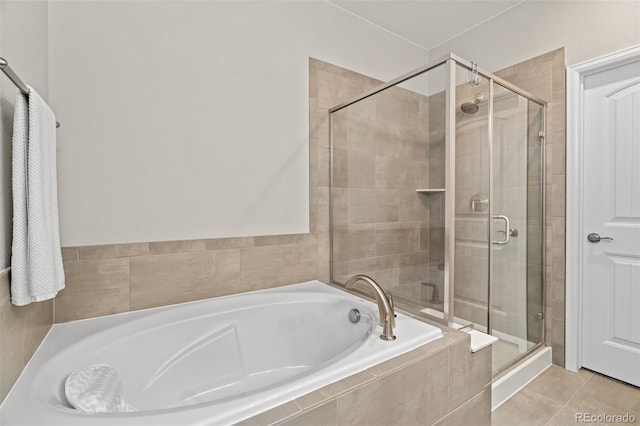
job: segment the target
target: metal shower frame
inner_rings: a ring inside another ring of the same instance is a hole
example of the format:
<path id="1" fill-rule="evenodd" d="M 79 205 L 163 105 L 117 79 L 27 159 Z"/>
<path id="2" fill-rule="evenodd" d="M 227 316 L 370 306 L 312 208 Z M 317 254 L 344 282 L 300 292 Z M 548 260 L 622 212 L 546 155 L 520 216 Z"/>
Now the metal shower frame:
<path id="1" fill-rule="evenodd" d="M 360 101 L 445 64 L 446 83 L 445 154 L 445 186 L 444 271 L 444 319 L 426 314 L 431 319 L 449 326 L 453 326 L 454 266 L 455 224 L 455 170 L 456 128 L 455 124 L 456 104 L 456 64 L 475 74 L 482 76 L 489 81 L 488 106 L 489 204 L 488 217 L 493 218 L 493 148 L 494 144 L 493 129 L 493 112 L 494 83 L 537 104 L 543 108 L 543 119 L 541 137 L 541 189 L 542 226 L 541 263 L 542 303 L 543 323 L 541 333 L 541 342 L 535 345 L 526 353 L 515 359 L 513 363 L 518 361 L 532 351 L 544 344 L 545 338 L 545 295 L 547 288 L 545 269 L 546 265 L 546 199 L 545 140 L 547 116 L 547 102 L 482 68 L 476 64 L 453 53 L 444 56 L 372 89 L 348 101 L 329 109 L 330 183 L 329 189 L 330 237 L 330 277 L 333 282 L 333 182 L 333 141 L 332 114 Z M 491 287 L 492 269 L 492 250 L 488 249 L 488 261 L 487 330 L 492 331 Z M 489 219 L 489 236 L 494 234 L 493 220 Z"/>

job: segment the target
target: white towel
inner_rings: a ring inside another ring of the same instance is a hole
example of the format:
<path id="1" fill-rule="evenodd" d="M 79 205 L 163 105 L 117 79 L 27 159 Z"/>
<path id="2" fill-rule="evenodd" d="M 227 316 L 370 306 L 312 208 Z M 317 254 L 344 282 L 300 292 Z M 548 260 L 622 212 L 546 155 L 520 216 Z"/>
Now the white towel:
<path id="1" fill-rule="evenodd" d="M 92 413 L 129 412 L 136 410 L 122 398 L 122 385 L 120 377 L 116 371 L 111 367 L 107 365 L 99 364 L 80 369 L 73 372 L 69 375 L 65 381 L 65 395 L 67 400 L 71 406 L 81 411 Z"/>
<path id="2" fill-rule="evenodd" d="M 15 104 L 13 143 L 13 229 L 11 287 L 11 295 L 12 303 L 19 306 L 52 298 L 64 287 L 64 278 L 59 235 L 57 192 L 55 116 L 49 107 L 31 87 L 28 99 L 19 93 Z"/>

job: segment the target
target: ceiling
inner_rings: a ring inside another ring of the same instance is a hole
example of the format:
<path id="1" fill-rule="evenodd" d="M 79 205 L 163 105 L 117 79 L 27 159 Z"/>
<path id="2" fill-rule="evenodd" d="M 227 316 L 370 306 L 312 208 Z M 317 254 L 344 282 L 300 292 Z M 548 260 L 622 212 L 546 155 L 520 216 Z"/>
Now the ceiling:
<path id="1" fill-rule="evenodd" d="M 404 0 L 326 0 L 331 3 L 366 20 L 429 50 L 524 1 L 524 0 L 418 0 L 411 1 Z"/>

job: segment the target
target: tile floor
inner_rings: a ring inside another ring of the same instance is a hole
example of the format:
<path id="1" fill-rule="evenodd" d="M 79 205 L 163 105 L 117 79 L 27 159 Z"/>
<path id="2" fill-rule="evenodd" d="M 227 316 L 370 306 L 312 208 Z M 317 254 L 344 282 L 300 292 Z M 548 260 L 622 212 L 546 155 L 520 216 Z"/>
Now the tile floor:
<path id="1" fill-rule="evenodd" d="M 636 417 L 635 424 L 640 426 L 640 389 L 584 369 L 577 373 L 573 373 L 559 367 L 552 366 L 492 413 L 492 426 L 527 426 L 531 425 L 558 426 L 584 424 L 576 421 L 576 413 L 590 413 L 594 415 L 623 415 L 627 413 Z M 591 423 L 595 424 L 610 424 L 608 423 Z"/>

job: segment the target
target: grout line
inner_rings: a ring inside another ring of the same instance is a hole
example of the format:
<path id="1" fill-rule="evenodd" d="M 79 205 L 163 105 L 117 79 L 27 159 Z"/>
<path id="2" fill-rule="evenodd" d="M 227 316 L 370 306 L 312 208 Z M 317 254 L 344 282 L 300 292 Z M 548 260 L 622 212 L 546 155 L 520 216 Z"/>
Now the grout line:
<path id="1" fill-rule="evenodd" d="M 566 407 L 563 405 L 558 409 L 544 425 L 545 426 L 551 425 L 556 416 L 559 414 L 563 407 L 564 408 Z"/>
<path id="2" fill-rule="evenodd" d="M 591 376 L 590 378 L 584 381 L 584 382 L 576 391 L 564 404 L 564 406 L 568 408 L 573 410 L 572 408 L 568 406 L 569 402 L 571 402 L 577 395 L 586 385 L 588 382 L 592 380 L 594 376 Z"/>
<path id="3" fill-rule="evenodd" d="M 554 418 L 555 416 L 559 414 L 559 413 L 562 409 L 564 406 L 565 405 L 561 405 L 553 414 L 547 423 L 545 423 L 545 426 L 550 424 L 550 423 Z"/>
<path id="4" fill-rule="evenodd" d="M 429 54 L 430 49 L 423 46 L 396 33 L 357 14 L 343 7 L 333 3 L 333 0 L 323 0 L 327 3 L 367 23 L 394 36 L 419 48 L 424 50 Z"/>

